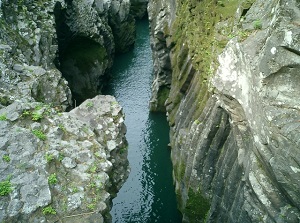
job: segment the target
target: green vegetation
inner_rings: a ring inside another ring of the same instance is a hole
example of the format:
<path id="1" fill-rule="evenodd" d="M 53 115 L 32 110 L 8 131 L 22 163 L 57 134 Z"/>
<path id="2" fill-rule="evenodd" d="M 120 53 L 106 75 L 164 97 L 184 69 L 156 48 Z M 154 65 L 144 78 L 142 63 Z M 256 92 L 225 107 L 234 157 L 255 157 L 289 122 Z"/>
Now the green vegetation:
<path id="1" fill-rule="evenodd" d="M 165 112 L 165 106 L 164 106 L 167 99 L 169 95 L 170 89 L 167 87 L 161 87 L 158 92 L 157 105 L 158 105 L 156 111 L 158 111 Z"/>
<path id="2" fill-rule="evenodd" d="M 209 201 L 202 196 L 200 191 L 196 191 L 195 193 L 192 189 L 189 189 L 187 203 L 184 212 L 187 216 L 191 223 L 198 222 L 204 222 L 205 219 L 210 208 L 210 204 Z"/>
<path id="3" fill-rule="evenodd" d="M 95 203 L 91 203 L 87 205 L 87 208 L 91 210 L 94 210 L 96 206 L 96 204 Z"/>
<path id="4" fill-rule="evenodd" d="M 10 103 L 10 101 L 8 97 L 6 96 L 0 96 L 0 104 L 4 106 L 8 106 Z"/>
<path id="5" fill-rule="evenodd" d="M 88 108 L 92 108 L 94 106 L 93 102 L 89 101 L 88 103 L 87 101 L 86 107 Z"/>
<path id="6" fill-rule="evenodd" d="M 221 53 L 227 43 L 234 35 L 235 13 L 240 3 L 240 0 L 221 1 L 201 0 L 203 1 L 193 0 L 189 1 L 177 1 L 177 5 L 176 18 L 169 32 L 167 23 L 164 30 L 166 36 L 172 36 L 171 40 L 174 45 L 173 51 L 172 64 L 173 74 L 172 87 L 167 100 L 171 102 L 169 114 L 169 124 L 174 126 L 176 114 L 183 96 L 186 92 L 188 88 L 193 88 L 193 92 L 198 92 L 193 100 L 195 101 L 193 109 L 196 109 L 191 118 L 195 120 L 201 114 L 212 91 L 208 85 L 210 76 L 214 73 L 218 66 L 217 56 Z M 188 62 L 194 66 L 190 71 Z"/>
<path id="7" fill-rule="evenodd" d="M 91 182 L 89 185 L 90 188 L 96 188 L 96 183 L 95 182 Z"/>
<path id="8" fill-rule="evenodd" d="M 22 116 L 23 117 L 30 117 L 32 121 L 40 121 L 43 117 L 44 119 L 45 115 L 49 115 L 51 112 L 51 105 L 47 104 L 45 104 L 41 103 L 41 104 L 36 105 L 34 109 L 28 109 L 23 111 Z"/>
<path id="9" fill-rule="evenodd" d="M 253 28 L 257 30 L 260 29 L 262 29 L 262 24 L 261 20 L 255 20 L 253 23 Z"/>
<path id="10" fill-rule="evenodd" d="M 53 154 L 47 154 L 49 153 L 45 154 L 45 158 L 47 162 L 48 163 L 49 163 L 53 160 L 54 160 Z"/>
<path id="11" fill-rule="evenodd" d="M 59 154 L 58 160 L 61 162 L 65 157 L 64 154 L 60 153 Z"/>
<path id="12" fill-rule="evenodd" d="M 75 186 L 72 186 L 71 189 L 72 193 L 76 193 L 80 190 Z"/>
<path id="13" fill-rule="evenodd" d="M 91 173 L 96 173 L 97 169 L 97 165 L 95 163 L 90 166 L 88 171 Z"/>
<path id="14" fill-rule="evenodd" d="M 64 125 L 63 124 L 59 124 L 58 127 L 60 129 L 65 133 L 66 131 L 66 129 Z"/>
<path id="15" fill-rule="evenodd" d="M 13 191 L 12 186 L 10 182 L 10 177 L 9 177 L 4 181 L 0 182 L 0 196 L 5 196 L 9 194 L 9 193 Z"/>
<path id="16" fill-rule="evenodd" d="M 52 206 L 48 206 L 42 209 L 42 213 L 45 215 L 56 215 L 57 212 L 56 211 Z"/>
<path id="17" fill-rule="evenodd" d="M 55 173 L 51 174 L 48 178 L 48 183 L 51 185 L 55 185 L 58 181 L 56 174 L 57 173 Z"/>
<path id="18" fill-rule="evenodd" d="M 128 146 L 124 146 L 126 147 L 122 147 L 120 150 L 120 154 L 125 154 L 123 153 L 127 152 L 128 148 Z"/>
<path id="19" fill-rule="evenodd" d="M 6 114 L 1 114 L 0 117 L 0 121 L 4 121 L 8 119 L 7 118 Z"/>
<path id="20" fill-rule="evenodd" d="M 10 159 L 9 155 L 5 154 L 4 156 L 3 154 L 2 160 L 6 162 L 10 162 L 11 159 Z"/>
<path id="21" fill-rule="evenodd" d="M 208 76 L 212 64 L 216 64 L 216 58 L 226 44 L 228 40 L 227 36 L 233 31 L 234 19 L 235 13 L 240 2 L 239 0 L 223 1 L 218 1 L 204 0 L 202 1 L 193 0 L 189 1 L 180 1 L 178 7 L 177 18 L 171 30 L 175 30 L 174 36 L 174 40 L 176 44 L 176 47 L 180 47 L 184 41 L 188 44 L 189 53 L 193 58 L 193 66 L 204 75 Z M 225 22 L 227 25 L 217 30 L 214 26 L 219 22 Z M 216 36 L 220 36 L 220 38 L 216 40 Z"/>
<path id="22" fill-rule="evenodd" d="M 34 129 L 36 130 L 32 130 L 32 132 L 35 136 L 41 140 L 43 140 L 43 141 L 47 139 L 46 135 L 40 130 Z"/>
<path id="23" fill-rule="evenodd" d="M 32 120 L 34 121 L 38 121 L 43 118 L 43 115 L 37 112 L 32 112 Z"/>

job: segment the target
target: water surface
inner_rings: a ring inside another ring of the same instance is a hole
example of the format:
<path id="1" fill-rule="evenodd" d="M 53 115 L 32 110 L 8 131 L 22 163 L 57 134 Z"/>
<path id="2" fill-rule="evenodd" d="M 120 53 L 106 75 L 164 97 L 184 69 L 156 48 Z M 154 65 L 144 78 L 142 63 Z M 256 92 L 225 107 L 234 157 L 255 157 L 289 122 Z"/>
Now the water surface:
<path id="1" fill-rule="evenodd" d="M 152 62 L 149 38 L 148 21 L 144 20 L 137 22 L 137 37 L 135 48 L 130 52 L 120 56 L 116 57 L 112 74 L 113 76 L 109 86 L 102 93 L 114 95 L 123 107 L 126 116 L 125 123 L 127 127 L 128 155 L 131 171 L 129 177 L 114 200 L 111 212 L 114 223 L 152 223 L 156 222 L 161 223 L 174 223 L 181 222 L 181 216 L 177 208 L 175 190 L 172 181 L 172 167 L 170 159 L 170 151 L 167 146 L 169 142 L 169 128 L 164 114 L 149 113 L 148 104 L 150 98 L 152 78 Z"/>

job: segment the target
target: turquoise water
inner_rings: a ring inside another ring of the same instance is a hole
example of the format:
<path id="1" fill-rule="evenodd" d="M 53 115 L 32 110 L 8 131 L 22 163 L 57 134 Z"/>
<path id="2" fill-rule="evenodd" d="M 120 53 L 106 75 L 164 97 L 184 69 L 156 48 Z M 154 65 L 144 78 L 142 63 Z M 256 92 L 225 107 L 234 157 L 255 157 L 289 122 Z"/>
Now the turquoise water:
<path id="1" fill-rule="evenodd" d="M 177 208 L 175 190 L 172 181 L 172 167 L 170 157 L 170 151 L 168 147 L 169 139 L 169 129 L 165 114 L 149 113 L 148 104 L 150 97 L 150 91 L 152 80 L 152 62 L 149 38 L 148 21 L 144 20 L 137 23 L 137 37 L 135 48 L 130 52 L 120 56 L 116 57 L 109 86 L 102 93 L 114 95 L 123 107 L 126 116 L 125 121 L 127 128 L 127 139 L 129 144 L 128 151 L 128 156 L 131 172 L 127 180 L 113 201 L 113 206 L 111 213 L 114 223 L 174 223 L 181 222 L 181 215 Z"/>

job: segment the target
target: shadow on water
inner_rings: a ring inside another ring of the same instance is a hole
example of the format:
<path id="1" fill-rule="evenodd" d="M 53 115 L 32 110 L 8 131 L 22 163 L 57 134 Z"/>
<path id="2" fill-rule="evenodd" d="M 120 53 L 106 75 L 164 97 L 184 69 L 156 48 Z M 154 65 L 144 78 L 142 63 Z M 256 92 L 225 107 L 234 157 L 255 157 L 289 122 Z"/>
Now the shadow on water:
<path id="1" fill-rule="evenodd" d="M 149 114 L 148 103 L 150 98 L 152 78 L 152 59 L 149 39 L 148 20 L 143 20 L 137 22 L 137 38 L 135 47 L 132 51 L 117 57 L 116 57 L 112 74 L 112 78 L 109 85 L 102 93 L 114 95 L 123 107 L 126 116 L 125 123 L 127 127 L 127 139 L 129 144 L 128 153 L 128 157 L 131 169 L 129 177 L 114 200 L 111 212 L 112 218 L 114 223 L 152 223 L 156 222 L 161 223 L 174 223 L 181 222 L 181 215 L 177 208 L 175 190 L 172 181 L 172 167 L 170 157 L 170 151 L 167 147 L 169 140 L 169 128 L 164 114 Z"/>

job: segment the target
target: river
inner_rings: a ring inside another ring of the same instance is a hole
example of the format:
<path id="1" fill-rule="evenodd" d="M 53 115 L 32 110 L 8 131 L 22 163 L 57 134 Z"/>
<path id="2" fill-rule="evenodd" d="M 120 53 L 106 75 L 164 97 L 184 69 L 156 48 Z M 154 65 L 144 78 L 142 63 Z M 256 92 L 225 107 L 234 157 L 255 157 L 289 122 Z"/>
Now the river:
<path id="1" fill-rule="evenodd" d="M 122 106 L 126 115 L 125 122 L 127 128 L 127 132 L 126 136 L 129 144 L 128 151 L 128 156 L 131 172 L 127 180 L 113 201 L 113 206 L 111 212 L 113 223 L 174 223 L 181 222 L 182 217 L 180 213 L 177 209 L 175 190 L 172 181 L 172 166 L 170 158 L 170 150 L 167 146 L 169 142 L 169 127 L 164 114 L 158 113 L 149 113 L 148 104 L 150 99 L 153 67 L 149 39 L 148 20 L 142 20 L 137 22 L 137 38 L 134 50 L 116 57 L 112 73 L 112 78 L 109 85 L 104 89 L 103 93 L 114 95 Z"/>

